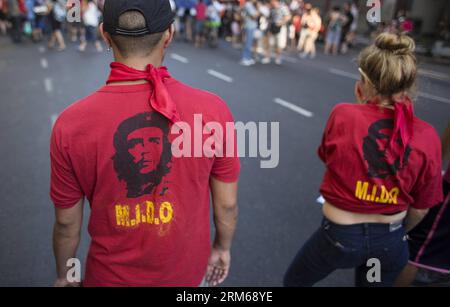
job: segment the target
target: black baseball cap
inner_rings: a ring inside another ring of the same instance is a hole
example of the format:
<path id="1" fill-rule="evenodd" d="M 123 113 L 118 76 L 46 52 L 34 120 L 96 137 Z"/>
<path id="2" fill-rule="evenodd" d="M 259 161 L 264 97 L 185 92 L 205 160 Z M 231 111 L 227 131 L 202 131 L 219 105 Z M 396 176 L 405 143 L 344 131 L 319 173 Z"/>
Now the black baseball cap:
<path id="1" fill-rule="evenodd" d="M 105 0 L 103 15 L 103 30 L 111 35 L 138 36 L 162 32 L 168 29 L 168 28 L 174 21 L 175 14 L 172 10 L 169 0 Z M 128 30 L 119 28 L 119 16 L 128 11 L 139 11 L 144 17 L 146 21 L 146 27 L 139 29 Z"/>

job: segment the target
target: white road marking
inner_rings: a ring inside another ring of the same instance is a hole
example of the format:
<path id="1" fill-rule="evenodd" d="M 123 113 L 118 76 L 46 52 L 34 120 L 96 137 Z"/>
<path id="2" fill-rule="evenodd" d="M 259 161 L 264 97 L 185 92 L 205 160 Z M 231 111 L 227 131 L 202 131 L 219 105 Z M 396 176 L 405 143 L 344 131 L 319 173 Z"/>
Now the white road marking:
<path id="1" fill-rule="evenodd" d="M 175 53 L 171 53 L 170 56 L 170 58 L 175 60 L 186 64 L 187 63 L 189 63 L 189 60 L 185 57 L 182 56 Z"/>
<path id="2" fill-rule="evenodd" d="M 45 47 L 41 46 L 38 48 L 38 49 L 40 53 L 44 53 L 46 51 Z"/>
<path id="3" fill-rule="evenodd" d="M 331 73 L 341 76 L 356 80 L 359 80 L 360 78 L 361 77 L 357 74 L 349 73 L 345 71 L 338 69 L 330 68 L 329 71 Z"/>
<path id="4" fill-rule="evenodd" d="M 229 83 L 233 82 L 233 78 L 219 72 L 208 68 L 207 73 L 219 79 Z"/>
<path id="5" fill-rule="evenodd" d="M 423 98 L 432 100 L 444 103 L 450 104 L 450 99 L 438 96 L 431 94 L 420 92 L 417 95 Z M 332 68 L 328 70 L 334 74 L 356 80 L 360 80 L 359 75 L 346 72 L 342 70 Z"/>
<path id="6" fill-rule="evenodd" d="M 51 117 L 51 123 L 52 129 L 58 117 L 58 114 L 52 114 Z"/>
<path id="7" fill-rule="evenodd" d="M 313 113 L 296 105 L 284 100 L 280 98 L 274 98 L 274 102 L 282 106 L 291 110 L 304 116 L 309 118 L 313 117 Z"/>
<path id="8" fill-rule="evenodd" d="M 42 68 L 47 69 L 48 67 L 48 62 L 45 58 L 41 58 L 41 64 Z"/>
<path id="9" fill-rule="evenodd" d="M 47 93 L 51 93 L 53 90 L 53 83 L 51 78 L 45 78 L 44 81 L 45 89 Z"/>
<path id="10" fill-rule="evenodd" d="M 419 91 L 418 96 L 427 99 L 433 100 L 444 103 L 450 104 L 450 99 L 445 98 L 441 97 L 431 94 L 420 92 Z"/>
<path id="11" fill-rule="evenodd" d="M 433 71 L 424 69 L 419 69 L 418 71 L 420 75 L 425 76 L 431 78 L 437 79 L 443 81 L 450 81 L 450 76 L 447 74 Z"/>

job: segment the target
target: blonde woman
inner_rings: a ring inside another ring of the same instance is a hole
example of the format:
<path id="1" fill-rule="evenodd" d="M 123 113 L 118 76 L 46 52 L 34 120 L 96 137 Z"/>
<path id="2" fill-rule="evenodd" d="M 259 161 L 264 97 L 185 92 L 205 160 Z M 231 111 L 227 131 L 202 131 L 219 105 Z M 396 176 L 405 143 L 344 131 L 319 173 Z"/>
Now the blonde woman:
<path id="1" fill-rule="evenodd" d="M 329 117 L 318 154 L 327 167 L 320 190 L 326 201 L 323 207 L 323 218 L 322 225 L 305 244 L 299 252 L 285 275 L 284 284 L 288 286 L 312 286 L 338 268 L 355 268 L 355 282 L 357 286 L 392 286 L 396 278 L 408 262 L 408 246 L 405 233 L 415 227 L 423 218 L 429 209 L 440 203 L 443 197 L 441 171 L 441 147 L 438 134 L 430 125 L 415 116 L 409 93 L 414 86 L 417 73 L 414 41 L 408 36 L 384 33 L 376 38 L 375 43 L 362 51 L 359 60 L 359 71 L 362 79 L 355 84 L 356 104 L 344 103 L 336 105 Z M 375 272 L 369 270 L 375 267 Z"/>

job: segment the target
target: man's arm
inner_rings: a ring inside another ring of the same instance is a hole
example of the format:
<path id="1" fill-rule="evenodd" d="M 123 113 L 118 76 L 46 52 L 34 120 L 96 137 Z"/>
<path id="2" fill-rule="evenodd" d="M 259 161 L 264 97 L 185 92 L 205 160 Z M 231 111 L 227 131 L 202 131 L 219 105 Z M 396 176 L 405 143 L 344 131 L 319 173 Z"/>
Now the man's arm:
<path id="1" fill-rule="evenodd" d="M 215 237 L 209 261 L 206 279 L 211 286 L 217 285 L 223 282 L 227 276 L 229 271 L 231 258 L 230 251 L 233 237 L 235 230 L 238 215 L 237 198 L 237 182 L 233 183 L 227 183 L 211 178 L 210 183 L 214 214 L 214 221 L 216 230 Z"/>
<path id="2" fill-rule="evenodd" d="M 408 211 L 406 218 L 406 232 L 410 231 L 418 225 L 423 219 L 426 215 L 428 213 L 429 209 L 416 209 L 411 207 Z"/>
<path id="3" fill-rule="evenodd" d="M 66 264 L 68 259 L 75 257 L 80 239 L 80 234 L 82 223 L 84 198 L 72 207 L 66 209 L 56 208 L 55 211 L 55 221 L 53 233 L 53 247 L 56 263 L 57 275 L 57 279 L 54 286 L 77 286 L 78 284 L 67 281 L 67 274 L 68 268 Z"/>

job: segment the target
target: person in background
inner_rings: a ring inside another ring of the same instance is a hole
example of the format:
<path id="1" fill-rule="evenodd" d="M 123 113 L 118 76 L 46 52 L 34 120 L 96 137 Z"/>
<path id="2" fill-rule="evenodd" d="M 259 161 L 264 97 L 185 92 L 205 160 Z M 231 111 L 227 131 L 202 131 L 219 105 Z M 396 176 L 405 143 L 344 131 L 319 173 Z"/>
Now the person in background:
<path id="1" fill-rule="evenodd" d="M 35 0 L 23 0 L 25 7 L 24 21 L 23 31 L 26 35 L 31 37 L 32 42 L 37 42 L 37 40 L 35 40 L 35 15 L 36 17 L 34 10 Z"/>
<path id="2" fill-rule="evenodd" d="M 275 62 L 278 66 L 282 64 L 281 53 L 283 48 L 285 47 L 287 35 L 287 30 L 286 25 L 291 18 L 290 14 L 289 9 L 285 4 L 280 2 L 280 0 L 271 0 L 271 9 L 269 19 L 269 26 L 268 30 L 269 36 L 269 47 L 267 53 L 265 57 L 260 63 L 266 64 L 270 63 L 272 56 L 272 49 L 270 45 L 273 43 L 273 48 L 275 52 Z"/>
<path id="3" fill-rule="evenodd" d="M 48 45 L 49 48 L 52 49 L 55 47 L 55 43 L 59 44 L 58 45 L 58 51 L 64 51 L 66 48 L 64 37 L 62 33 L 62 25 L 66 18 L 66 4 L 64 0 L 51 0 L 47 3 L 48 7 L 49 13 L 48 17 L 50 22 L 52 33 Z"/>
<path id="4" fill-rule="evenodd" d="M 224 9 L 220 31 L 220 32 L 219 36 L 224 37 L 225 41 L 230 42 L 232 41 L 232 33 L 231 26 L 233 19 L 233 4 L 230 2 L 226 2 L 224 5 Z"/>
<path id="5" fill-rule="evenodd" d="M 289 5 L 289 10 L 293 13 L 298 11 L 301 10 L 304 5 L 304 4 L 303 0 L 292 0 Z"/>
<path id="6" fill-rule="evenodd" d="M 242 57 L 240 64 L 244 66 L 248 66 L 253 65 L 256 63 L 252 56 L 253 50 L 254 36 L 256 29 L 257 31 L 259 13 L 257 7 L 257 0 L 251 0 L 246 2 L 242 10 L 242 14 L 244 19 L 245 39 L 243 48 Z"/>
<path id="7" fill-rule="evenodd" d="M 196 0 L 175 0 L 177 12 L 177 22 L 179 35 L 187 42 L 193 42 L 192 23 L 193 23 L 192 19 L 195 14 L 195 8 Z M 191 17 L 191 12 L 194 13 Z"/>
<path id="8" fill-rule="evenodd" d="M 301 21 L 302 21 L 300 8 L 299 10 L 293 11 L 292 14 L 293 15 L 292 19 L 292 23 L 290 27 L 291 50 L 295 50 L 297 47 L 299 41 L 301 28 Z"/>
<path id="9" fill-rule="evenodd" d="M 269 27 L 270 13 L 271 9 L 269 1 L 260 1 L 257 6 L 259 15 L 258 22 L 258 32 L 260 33 L 260 37 L 255 39 L 257 39 L 257 48 L 256 48 L 258 56 L 260 55 L 264 56 L 261 62 L 264 64 L 269 62 L 271 62 L 265 59 L 266 55 L 270 52 L 269 31 Z"/>
<path id="10" fill-rule="evenodd" d="M 295 50 L 296 47 L 298 42 L 300 29 L 301 27 L 300 23 L 301 21 L 301 12 L 304 5 L 303 0 L 292 0 L 289 5 L 289 8 L 292 19 L 289 22 L 289 29 L 288 34 L 289 32 L 290 48 L 291 50 Z M 297 27 L 293 24 L 296 23 Z"/>
<path id="11" fill-rule="evenodd" d="M 195 19 L 194 19 L 196 14 L 195 9 L 196 0 L 185 0 L 185 9 L 183 19 L 185 35 L 185 38 L 187 42 L 194 42 L 194 23 Z"/>
<path id="12" fill-rule="evenodd" d="M 207 17 L 206 14 L 207 6 L 204 2 L 204 0 L 198 0 L 198 2 L 195 7 L 196 14 L 195 19 L 195 45 L 196 47 L 200 47 L 203 45 L 204 41 L 204 34 L 205 22 Z"/>
<path id="13" fill-rule="evenodd" d="M 412 20 L 408 17 L 408 13 L 405 11 L 400 11 L 399 14 L 398 21 L 397 19 L 398 31 L 401 33 L 406 34 L 410 34 L 412 33 L 414 29 L 414 25 Z"/>
<path id="14" fill-rule="evenodd" d="M 351 40 L 350 34 L 352 25 L 354 20 L 353 19 L 352 8 L 351 3 L 348 2 L 344 4 L 344 11 L 345 21 L 342 26 L 341 47 L 341 53 L 345 55 L 348 51 L 349 45 Z"/>
<path id="15" fill-rule="evenodd" d="M 307 21 L 306 35 L 304 39 L 304 52 L 300 54 L 300 58 L 305 58 L 309 55 L 312 60 L 316 57 L 316 42 L 320 32 L 322 25 L 322 20 L 320 16 L 320 12 L 319 8 L 311 8 L 311 14 Z"/>
<path id="16" fill-rule="evenodd" d="M 299 52 L 303 52 L 304 51 L 306 39 L 309 34 L 309 30 L 308 32 L 309 26 L 308 26 L 311 22 L 312 6 L 310 3 L 306 3 L 303 10 L 301 17 L 301 24 L 300 35 L 297 48 Z"/>
<path id="17" fill-rule="evenodd" d="M 239 48 L 241 47 L 242 37 L 242 17 L 240 13 L 240 9 L 236 6 L 233 10 L 233 19 L 231 23 L 232 41 L 232 47 L 235 48 Z"/>
<path id="18" fill-rule="evenodd" d="M 441 206 L 433 207 L 418 225 L 408 233 L 408 243 L 410 256 L 409 262 L 396 281 L 396 286 L 401 287 L 406 287 L 411 285 L 417 279 L 419 271 L 429 276 L 426 283 L 432 285 L 450 281 L 450 161 L 446 163 L 448 166 L 443 181 L 444 201 Z M 447 162 L 450 158 L 450 121 L 442 137 L 442 160 Z"/>
<path id="19" fill-rule="evenodd" d="M 284 286 L 312 286 L 337 269 L 355 268 L 355 286 L 382 287 L 392 286 L 408 261 L 409 256 L 406 233 L 418 225 L 430 209 L 442 202 L 441 143 L 438 134 L 432 126 L 414 115 L 413 106 L 409 93 L 414 86 L 418 72 L 414 41 L 409 36 L 384 33 L 377 37 L 374 43 L 362 51 L 359 57 L 359 72 L 362 79 L 355 84 L 355 94 L 358 104 L 343 103 L 335 105 L 329 117 L 318 152 L 320 158 L 327 166 L 320 190 L 325 199 L 322 225 L 302 247 L 289 268 L 284 279 Z M 378 258 L 380 271 L 371 281 L 367 278 L 369 270 L 374 267 L 367 262 L 373 258 Z"/>
<path id="20" fill-rule="evenodd" d="M 8 30 L 7 24 L 8 26 L 7 19 L 7 0 L 0 0 L 0 34 L 5 35 L 7 34 L 7 28 Z"/>
<path id="21" fill-rule="evenodd" d="M 335 6 L 330 13 L 328 23 L 324 51 L 325 54 L 330 54 L 337 55 L 338 53 L 341 40 L 343 24 L 346 22 L 346 18 L 341 12 L 339 6 Z"/>
<path id="22" fill-rule="evenodd" d="M 358 7 L 355 2 L 352 2 L 351 7 L 351 14 L 352 12 L 353 21 L 350 27 L 350 32 L 348 33 L 346 41 L 347 41 L 347 47 L 352 47 L 354 40 L 355 40 L 358 27 L 359 17 L 359 11 Z"/>
<path id="23" fill-rule="evenodd" d="M 22 24 L 23 16 L 25 13 L 25 6 L 23 0 L 7 0 L 7 6 L 9 18 L 11 25 L 11 38 L 14 43 L 22 43 Z"/>
<path id="24" fill-rule="evenodd" d="M 97 0 L 97 6 L 101 13 L 102 11 L 103 13 L 104 5 L 106 0 Z M 173 0 L 169 0 L 169 2 L 172 8 L 173 8 L 172 6 Z"/>
<path id="25" fill-rule="evenodd" d="M 94 43 L 97 52 L 102 52 L 103 48 L 99 38 L 97 34 L 98 30 L 99 23 L 101 16 L 101 12 L 98 7 L 96 0 L 88 0 L 86 9 L 83 13 L 83 20 L 86 36 L 86 40 L 82 41 L 79 47 L 79 51 L 84 52 L 89 42 Z"/>
<path id="26" fill-rule="evenodd" d="M 220 2 L 216 0 L 212 0 L 210 4 L 208 5 L 206 13 L 207 19 L 206 23 L 208 43 L 210 47 L 218 47 L 218 41 L 219 29 L 221 25 L 221 17 L 225 7 Z"/>
<path id="27" fill-rule="evenodd" d="M 175 5 L 174 9 L 175 14 L 174 25 L 174 29 L 175 33 L 174 34 L 174 39 L 178 40 L 182 39 L 182 36 L 184 32 L 183 24 L 184 10 L 182 7 L 180 7 L 181 4 L 177 1 L 175 1 Z"/>
<path id="28" fill-rule="evenodd" d="M 45 27 L 45 23 L 46 17 L 48 14 L 48 8 L 46 5 L 46 0 L 35 0 L 33 9 L 35 12 L 35 18 L 33 28 L 33 39 L 37 42 L 42 41 L 43 37 L 43 32 Z"/>

